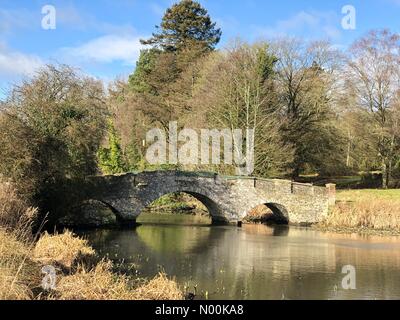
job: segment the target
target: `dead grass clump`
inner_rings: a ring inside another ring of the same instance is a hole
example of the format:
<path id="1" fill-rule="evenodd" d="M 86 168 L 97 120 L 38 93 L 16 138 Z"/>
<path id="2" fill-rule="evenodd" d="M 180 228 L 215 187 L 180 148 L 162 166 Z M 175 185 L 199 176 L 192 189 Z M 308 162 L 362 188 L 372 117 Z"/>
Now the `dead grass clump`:
<path id="1" fill-rule="evenodd" d="M 182 300 L 184 299 L 182 291 L 179 288 L 176 281 L 168 279 L 166 275 L 161 272 L 159 275 L 147 283 L 141 286 L 134 291 L 133 296 L 133 300 Z"/>
<path id="2" fill-rule="evenodd" d="M 122 276 L 115 277 L 111 270 L 112 266 L 111 262 L 101 261 L 96 267 L 89 271 L 86 271 L 84 267 L 81 267 L 75 274 L 67 276 L 61 278 L 57 284 L 57 288 L 53 298 L 59 300 L 118 300 L 116 299 L 124 300 L 127 294 L 126 285 L 127 280 Z"/>
<path id="3" fill-rule="evenodd" d="M 391 230 L 400 231 L 400 202 L 387 200 L 364 200 L 362 201 L 358 201 L 351 203 L 337 203 L 332 212 L 322 224 L 323 227 L 333 227 L 338 228 L 342 227 L 349 228 L 358 228 L 380 230 Z"/>
<path id="4" fill-rule="evenodd" d="M 33 258 L 41 263 L 45 265 L 55 265 L 60 266 L 69 270 L 81 263 L 92 264 L 95 260 L 96 256 L 95 252 L 88 244 L 87 240 L 75 236 L 71 231 L 66 231 L 62 234 L 49 235 L 47 232 L 42 235 L 36 245 L 33 251 Z"/>
<path id="5" fill-rule="evenodd" d="M 142 286 L 135 288 L 131 286 L 127 277 L 121 275 L 117 275 L 112 272 L 112 263 L 108 261 L 102 261 L 96 267 L 89 271 L 82 268 L 73 275 L 62 277 L 58 283 L 56 291 L 52 298 L 60 300 L 174 300 L 183 299 L 183 295 L 174 281 L 168 279 L 164 274 L 160 274 L 155 278 Z"/>

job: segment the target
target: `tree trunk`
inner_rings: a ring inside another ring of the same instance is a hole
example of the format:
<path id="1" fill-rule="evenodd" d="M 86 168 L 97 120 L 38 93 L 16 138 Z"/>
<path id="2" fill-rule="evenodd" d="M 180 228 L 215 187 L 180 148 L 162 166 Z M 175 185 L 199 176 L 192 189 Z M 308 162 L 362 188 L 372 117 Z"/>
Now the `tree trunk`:
<path id="1" fill-rule="evenodd" d="M 350 168 L 351 164 L 351 160 L 350 156 L 351 156 L 352 139 L 350 131 L 348 133 L 348 146 L 347 151 L 346 164 L 347 168 Z"/>
<path id="2" fill-rule="evenodd" d="M 382 188 L 384 189 L 388 189 L 388 169 L 385 161 L 383 161 L 382 166 Z"/>
<path id="3" fill-rule="evenodd" d="M 390 186 L 391 179 L 392 169 L 392 162 L 390 159 L 389 164 L 387 170 L 387 188 L 391 187 Z"/>
<path id="4" fill-rule="evenodd" d="M 292 176 L 293 180 L 296 180 L 294 181 L 298 180 L 298 179 L 300 175 L 300 166 L 296 166 L 296 167 L 293 171 Z"/>

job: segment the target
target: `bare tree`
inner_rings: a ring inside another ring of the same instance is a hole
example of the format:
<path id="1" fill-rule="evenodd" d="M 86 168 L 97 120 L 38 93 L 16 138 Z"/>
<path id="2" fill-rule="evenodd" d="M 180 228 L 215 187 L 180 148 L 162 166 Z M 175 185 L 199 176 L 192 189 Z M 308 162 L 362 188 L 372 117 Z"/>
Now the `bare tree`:
<path id="1" fill-rule="evenodd" d="M 340 152 L 338 142 L 339 136 L 334 124 L 335 115 L 333 106 L 335 87 L 335 74 L 340 64 L 339 54 L 328 42 L 313 42 L 309 43 L 298 39 L 288 38 L 278 39 L 273 44 L 274 53 L 278 58 L 275 81 L 279 98 L 278 103 L 285 121 L 284 127 L 282 132 L 286 140 L 293 145 L 295 151 L 294 160 L 292 164 L 293 175 L 295 179 L 307 166 L 320 171 Z"/>
<path id="2" fill-rule="evenodd" d="M 375 138 L 376 154 L 380 160 L 383 179 L 383 187 L 387 188 L 389 184 L 393 162 L 396 155 L 396 150 L 399 145 L 398 127 L 399 123 L 394 115 L 396 106 L 398 102 L 398 92 L 400 84 L 400 35 L 392 33 L 386 29 L 381 31 L 372 31 L 367 35 L 353 44 L 348 63 L 349 77 L 348 86 L 357 97 L 357 105 L 368 112 L 370 120 L 373 124 L 371 135 Z"/>
<path id="3" fill-rule="evenodd" d="M 201 83 L 198 88 L 196 97 L 198 108 L 206 113 L 207 124 L 223 128 L 238 129 L 255 129 L 255 170 L 258 175 L 276 175 L 285 171 L 287 164 L 292 160 L 292 151 L 289 145 L 284 144 L 280 136 L 281 119 L 275 101 L 275 95 L 272 82 L 273 70 L 276 59 L 268 49 L 267 44 L 261 43 L 250 45 L 238 42 L 225 51 L 214 55 L 210 64 L 206 66 Z"/>

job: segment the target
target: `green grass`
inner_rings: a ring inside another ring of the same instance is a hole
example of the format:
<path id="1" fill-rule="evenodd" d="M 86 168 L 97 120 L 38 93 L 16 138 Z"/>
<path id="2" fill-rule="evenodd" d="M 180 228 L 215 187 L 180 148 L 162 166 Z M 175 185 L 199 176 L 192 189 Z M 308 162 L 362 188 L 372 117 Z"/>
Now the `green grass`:
<path id="1" fill-rule="evenodd" d="M 323 186 L 326 184 L 331 183 L 336 184 L 337 189 L 342 189 L 351 188 L 359 184 L 362 180 L 361 176 L 342 176 L 325 178 L 317 175 L 301 175 L 299 179 L 298 180 L 299 182 L 308 183 L 312 183 L 319 186 Z"/>
<path id="2" fill-rule="evenodd" d="M 387 190 L 379 189 L 365 189 L 361 190 L 337 190 L 337 201 L 348 202 L 360 201 L 367 200 L 381 200 L 400 201 L 400 189 L 391 189 Z"/>

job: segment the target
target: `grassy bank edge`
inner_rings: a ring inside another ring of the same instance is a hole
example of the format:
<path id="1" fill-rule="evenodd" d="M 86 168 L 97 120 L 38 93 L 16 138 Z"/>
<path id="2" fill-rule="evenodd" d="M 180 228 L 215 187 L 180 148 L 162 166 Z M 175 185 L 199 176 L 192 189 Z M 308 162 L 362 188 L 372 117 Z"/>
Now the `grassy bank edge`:
<path id="1" fill-rule="evenodd" d="M 327 218 L 323 221 L 313 226 L 316 230 L 339 233 L 354 233 L 366 235 L 395 236 L 400 236 L 400 189 L 390 189 L 386 190 L 378 189 L 364 189 L 362 190 L 348 190 L 338 191 L 336 205 L 331 209 Z"/>
<path id="2" fill-rule="evenodd" d="M 183 300 L 183 294 L 174 279 L 169 279 L 164 273 L 160 273 L 151 280 L 135 278 L 113 272 L 114 268 L 112 261 L 99 258 L 94 250 L 88 245 L 87 241 L 76 236 L 72 232 L 66 231 L 61 234 L 50 235 L 46 233 L 42 234 L 39 240 L 34 243 L 24 242 L 20 240 L 13 234 L 0 229 L 0 300 Z M 43 289 L 42 282 L 46 275 L 43 271 L 43 266 L 51 266 L 56 272 L 56 280 L 54 289 L 48 290 Z"/>

